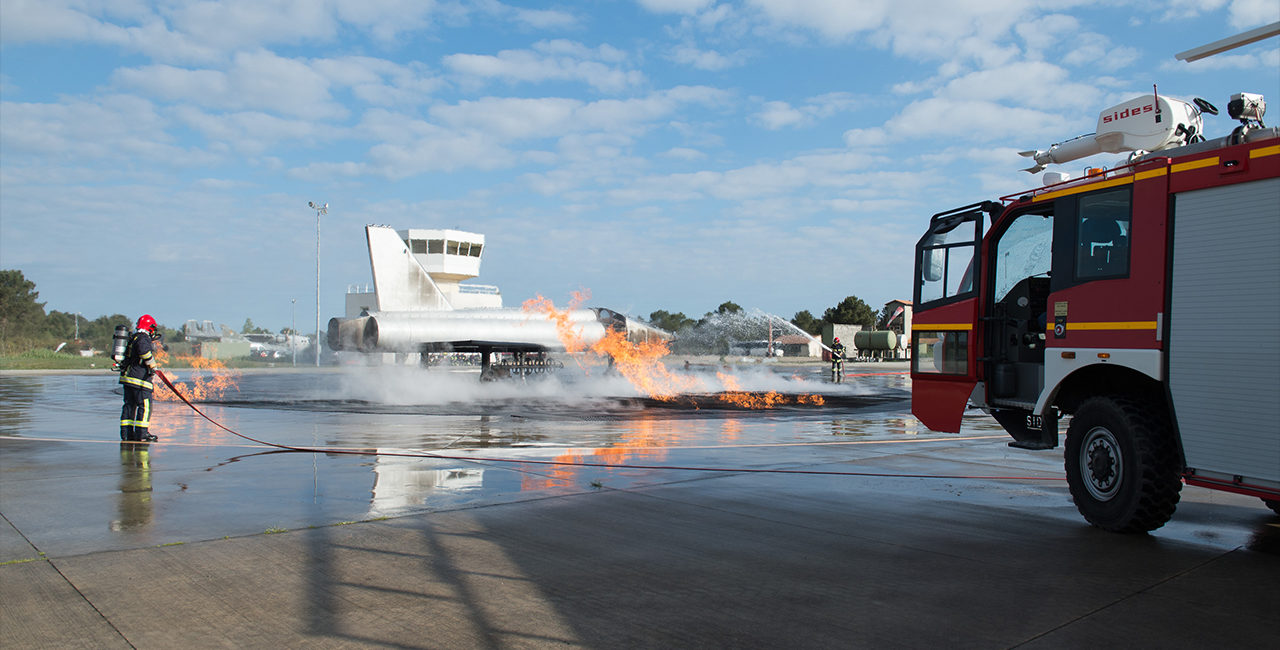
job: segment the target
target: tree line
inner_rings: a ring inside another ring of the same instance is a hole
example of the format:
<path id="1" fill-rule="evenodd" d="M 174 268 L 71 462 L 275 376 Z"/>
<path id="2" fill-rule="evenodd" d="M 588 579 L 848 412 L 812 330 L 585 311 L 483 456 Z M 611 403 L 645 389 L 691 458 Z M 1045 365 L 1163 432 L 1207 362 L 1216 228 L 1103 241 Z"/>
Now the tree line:
<path id="1" fill-rule="evenodd" d="M 40 302 L 35 283 L 27 279 L 20 270 L 0 270 L 0 354 L 7 355 L 19 354 L 34 349 L 51 348 L 65 342 L 74 349 L 84 345 L 100 350 L 109 350 L 115 327 L 122 324 L 132 328 L 135 319 L 119 313 L 89 318 L 76 313 L 53 310 L 46 313 L 44 302 Z M 182 340 L 181 332 L 160 326 L 168 341 Z M 75 344 L 77 332 L 80 345 Z"/>
<path id="2" fill-rule="evenodd" d="M 883 323 L 892 315 L 887 305 L 878 312 L 856 296 L 851 295 L 824 311 L 821 318 L 815 318 L 809 310 L 803 310 L 796 313 L 790 322 L 811 335 L 820 335 L 826 324 L 839 324 L 862 325 L 864 330 L 874 330 L 878 323 Z M 734 314 L 742 311 L 742 307 L 731 301 L 725 301 L 713 311 L 708 312 L 700 319 L 694 319 L 681 312 L 671 313 L 665 310 L 657 310 L 650 313 L 648 321 L 655 326 L 674 333 L 699 326 L 718 315 Z"/>
<path id="3" fill-rule="evenodd" d="M 9 356 L 37 349 L 50 349 L 66 342 L 70 352 L 86 347 L 108 352 L 116 325 L 125 325 L 132 329 L 137 318 L 121 314 L 102 315 L 91 319 L 79 314 L 54 310 L 45 312 L 45 302 L 40 302 L 35 283 L 25 277 L 21 270 L 0 270 L 0 355 Z M 182 330 L 158 324 L 166 342 L 180 342 L 185 339 Z M 267 329 L 255 326 L 251 319 L 246 319 L 242 333 L 271 333 Z M 281 334 L 292 333 L 288 328 L 283 328 Z"/>

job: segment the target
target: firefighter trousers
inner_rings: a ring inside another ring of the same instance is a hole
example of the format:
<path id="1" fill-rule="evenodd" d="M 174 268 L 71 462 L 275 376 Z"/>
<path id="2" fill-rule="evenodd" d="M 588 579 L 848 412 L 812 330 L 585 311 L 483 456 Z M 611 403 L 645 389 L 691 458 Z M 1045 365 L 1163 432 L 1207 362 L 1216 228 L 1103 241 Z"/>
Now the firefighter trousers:
<path id="1" fill-rule="evenodd" d="M 125 384 L 123 384 L 124 402 L 120 421 L 121 433 L 121 440 L 132 441 L 139 441 L 146 440 L 149 434 L 149 424 L 151 409 L 151 397 L 152 391 Z"/>

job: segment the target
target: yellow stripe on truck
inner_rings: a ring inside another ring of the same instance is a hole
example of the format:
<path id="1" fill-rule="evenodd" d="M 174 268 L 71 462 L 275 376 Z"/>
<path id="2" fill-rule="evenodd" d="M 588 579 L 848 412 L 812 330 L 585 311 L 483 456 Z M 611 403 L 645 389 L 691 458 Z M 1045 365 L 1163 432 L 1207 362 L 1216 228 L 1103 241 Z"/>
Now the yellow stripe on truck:
<path id="1" fill-rule="evenodd" d="M 1157 330 L 1157 321 L 1112 322 L 1075 322 L 1067 321 L 1066 326 L 1067 331 L 1086 330 Z M 1046 331 L 1051 332 L 1054 330 L 1054 323 L 1047 323 L 1046 327 Z"/>
<path id="2" fill-rule="evenodd" d="M 1250 153 L 1250 158 L 1258 158 L 1273 155 L 1280 155 L 1280 145 L 1275 145 L 1273 146 L 1262 147 L 1252 150 Z"/>
<path id="3" fill-rule="evenodd" d="M 1205 159 L 1172 165 L 1172 172 L 1178 172 L 1187 171 L 1201 168 L 1218 166 L 1220 161 L 1218 157 L 1205 158 Z"/>

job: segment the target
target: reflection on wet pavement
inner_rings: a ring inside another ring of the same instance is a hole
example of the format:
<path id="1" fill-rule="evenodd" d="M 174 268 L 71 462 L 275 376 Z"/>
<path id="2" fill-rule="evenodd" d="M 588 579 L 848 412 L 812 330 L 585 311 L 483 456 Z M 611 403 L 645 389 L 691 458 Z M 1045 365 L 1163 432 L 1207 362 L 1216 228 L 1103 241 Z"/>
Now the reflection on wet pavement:
<path id="1" fill-rule="evenodd" d="M 110 526 L 111 531 L 129 530 L 143 527 L 150 523 L 152 516 L 151 500 L 152 489 L 149 445 L 126 442 L 121 442 L 120 447 L 121 468 L 117 506 L 117 518 L 111 521 Z"/>
<path id="2" fill-rule="evenodd" d="M 822 395 L 825 403 L 759 411 L 649 400 L 613 378 L 556 377 L 539 382 L 482 384 L 469 375 L 377 368 L 318 373 L 246 373 L 237 392 L 199 406 L 209 417 L 234 430 L 274 443 L 315 448 L 381 450 L 387 454 L 304 453 L 265 449 L 218 429 L 179 402 L 157 402 L 150 426 L 161 442 L 151 445 L 118 445 L 119 394 L 114 376 L 0 376 L 3 458 L 0 506 L 16 527 L 65 552 L 134 547 L 320 525 L 603 489 L 625 489 L 708 477 L 713 473 L 627 467 L 637 465 L 753 468 L 853 467 L 847 463 L 868 463 L 894 471 L 937 471 L 955 457 L 991 465 L 996 475 L 1014 458 L 1019 472 L 1061 477 L 1061 454 L 1008 451 L 998 426 L 988 418 L 969 418 L 961 435 L 938 434 L 923 427 L 909 412 L 909 378 L 901 374 L 858 376 L 838 386 L 821 382 L 822 370 L 759 370 L 741 377 L 745 390 L 783 390 Z M 1060 509 L 1066 488 L 1056 485 L 983 488 L 1047 499 Z M 466 460 L 481 457 L 600 465 L 594 467 Z M 417 452 L 444 454 L 451 458 L 404 456 Z"/>

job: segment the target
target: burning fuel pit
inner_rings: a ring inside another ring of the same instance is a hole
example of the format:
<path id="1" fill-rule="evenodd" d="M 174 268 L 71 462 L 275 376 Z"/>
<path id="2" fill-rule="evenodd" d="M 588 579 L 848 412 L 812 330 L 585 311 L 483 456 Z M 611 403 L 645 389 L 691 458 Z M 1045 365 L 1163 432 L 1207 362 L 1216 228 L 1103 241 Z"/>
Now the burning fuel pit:
<path id="1" fill-rule="evenodd" d="M 553 419 L 562 418 L 588 419 L 600 421 L 638 417 L 669 418 L 721 417 L 726 413 L 734 413 L 738 417 L 755 415 L 768 416 L 814 417 L 833 412 L 903 410 L 909 409 L 909 397 L 901 394 L 879 395 L 793 395 L 758 393 L 707 393 L 682 395 L 664 399 L 645 397 L 594 398 L 570 402 L 553 399 L 501 400 L 488 399 L 444 404 L 391 404 L 373 401 L 344 399 L 301 399 L 285 401 L 231 398 L 202 401 L 201 405 L 234 408 L 345 414 L 496 416 L 500 417 Z"/>
<path id="2" fill-rule="evenodd" d="M 756 411 L 783 411 L 810 412 L 832 409 L 838 410 L 849 409 L 861 410 L 875 408 L 909 408 L 910 393 L 900 392 L 874 395 L 792 394 L 773 392 L 754 392 L 730 391 L 729 392 L 684 394 L 665 399 L 643 398 L 638 401 L 648 408 L 673 410 Z"/>

